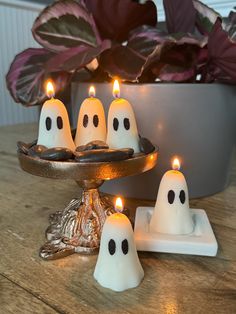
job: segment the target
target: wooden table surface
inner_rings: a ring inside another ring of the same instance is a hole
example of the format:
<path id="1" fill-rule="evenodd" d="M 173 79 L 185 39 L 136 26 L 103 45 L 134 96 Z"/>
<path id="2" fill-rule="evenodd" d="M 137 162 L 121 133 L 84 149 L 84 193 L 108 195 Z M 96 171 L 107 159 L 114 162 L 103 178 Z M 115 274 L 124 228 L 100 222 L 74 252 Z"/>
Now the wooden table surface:
<path id="1" fill-rule="evenodd" d="M 0 128 L 0 283 L 0 313 L 4 314 L 9 313 L 114 313 L 164 313 L 168 314 L 181 313 L 236 313 L 236 170 L 236 166 L 232 172 L 230 186 L 224 191 L 213 196 L 190 201 L 192 207 L 205 209 L 210 220 L 219 245 L 217 257 L 205 257 L 169 254 L 147 253 L 143 252 L 139 255 L 145 274 L 144 280 L 138 288 L 119 293 L 113 292 L 98 285 L 93 278 L 93 273 L 97 256 L 84 256 L 76 254 L 60 260 L 50 261 L 43 261 L 38 255 L 38 249 L 44 242 L 44 232 L 48 224 L 48 215 L 65 206 L 79 192 L 76 182 L 47 179 L 33 176 L 24 172 L 20 169 L 16 155 L 16 140 L 22 140 L 28 142 L 35 138 L 37 126 L 33 124 L 4 127 Z M 126 200 L 126 205 L 131 209 L 133 214 L 137 205 L 153 205 L 153 202 L 137 200 Z"/>

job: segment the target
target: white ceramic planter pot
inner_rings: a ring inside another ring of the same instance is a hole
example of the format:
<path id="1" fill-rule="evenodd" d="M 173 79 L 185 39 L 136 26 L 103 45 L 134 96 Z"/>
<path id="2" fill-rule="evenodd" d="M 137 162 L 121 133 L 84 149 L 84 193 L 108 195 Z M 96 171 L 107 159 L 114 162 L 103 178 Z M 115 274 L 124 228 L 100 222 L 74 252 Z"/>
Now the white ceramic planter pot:
<path id="1" fill-rule="evenodd" d="M 229 173 L 235 141 L 236 129 L 236 87 L 220 84 L 121 84 L 121 96 L 128 99 L 133 105 L 140 134 L 148 138 L 160 148 L 158 164 L 155 169 L 140 175 L 111 181 L 103 184 L 103 191 L 113 194 L 119 194 L 130 197 L 149 199 L 155 199 L 161 177 L 165 171 L 171 167 L 170 163 L 173 155 L 178 155 L 182 162 L 182 170 L 187 180 L 191 197 L 199 197 L 213 194 L 225 188 L 228 182 Z M 73 126 L 76 127 L 78 111 L 82 100 L 87 97 L 89 85 L 84 83 L 72 83 L 72 118 Z M 101 99 L 104 105 L 106 113 L 112 100 L 112 84 L 95 84 L 97 97 Z"/>

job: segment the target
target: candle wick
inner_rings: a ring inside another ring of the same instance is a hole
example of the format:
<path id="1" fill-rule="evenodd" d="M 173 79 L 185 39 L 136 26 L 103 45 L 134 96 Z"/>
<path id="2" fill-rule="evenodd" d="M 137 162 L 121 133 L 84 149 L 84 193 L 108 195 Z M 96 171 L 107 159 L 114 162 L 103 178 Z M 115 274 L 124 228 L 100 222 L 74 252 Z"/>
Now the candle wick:
<path id="1" fill-rule="evenodd" d="M 122 206 L 115 206 L 115 211 L 118 213 L 123 213 L 124 209 L 124 207 Z"/>

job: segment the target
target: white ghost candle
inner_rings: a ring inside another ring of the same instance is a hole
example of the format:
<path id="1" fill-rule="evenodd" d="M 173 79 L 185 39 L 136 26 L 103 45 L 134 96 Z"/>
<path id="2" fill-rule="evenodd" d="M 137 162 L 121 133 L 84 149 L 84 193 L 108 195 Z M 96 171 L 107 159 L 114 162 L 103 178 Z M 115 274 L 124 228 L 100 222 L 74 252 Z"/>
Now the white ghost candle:
<path id="1" fill-rule="evenodd" d="M 137 254 L 132 227 L 128 218 L 123 213 L 115 213 L 114 215 L 108 216 L 103 227 L 100 248 L 98 257 L 94 273 L 94 277 L 100 285 L 106 288 L 109 288 L 115 291 L 123 291 L 132 288 L 137 287 L 140 283 L 144 275 L 144 273 Z M 120 204 L 115 207 L 120 209 Z"/>
<path id="2" fill-rule="evenodd" d="M 156 232 L 170 234 L 188 234 L 192 232 L 194 228 L 194 224 L 191 213 L 189 209 L 189 201 L 187 184 L 184 175 L 179 171 L 180 167 L 179 159 L 175 158 L 173 164 L 173 169 L 166 172 L 162 178 L 159 188 L 156 202 L 152 217 L 150 223 L 150 232 Z"/>
<path id="3" fill-rule="evenodd" d="M 50 99 L 44 102 L 41 111 L 39 125 L 38 141 L 37 142 L 38 145 L 43 145 L 49 148 L 58 147 L 64 147 L 72 150 L 76 149 L 72 138 L 69 120 L 68 116 L 67 111 L 63 103 L 59 100 L 53 98 L 54 94 L 54 88 L 52 82 L 49 81 L 47 84 L 47 94 Z"/>
<path id="4" fill-rule="evenodd" d="M 103 105 L 99 99 L 95 97 L 95 89 L 92 85 L 89 90 L 89 96 L 91 97 L 85 99 L 81 105 L 78 118 L 77 126 L 77 130 L 75 140 L 75 145 L 77 146 L 84 145 L 91 141 L 98 140 L 105 142 L 106 140 L 106 122 L 104 110 Z"/>
<path id="5" fill-rule="evenodd" d="M 130 103 L 126 99 L 120 98 L 120 91 L 119 84 L 117 80 L 115 80 L 113 88 L 113 95 L 116 99 L 110 104 L 108 115 L 108 124 L 107 143 L 109 147 L 114 149 L 127 148 L 133 148 L 135 153 L 140 152 L 139 145 L 139 139 L 136 121 L 134 112 L 132 107 Z"/>

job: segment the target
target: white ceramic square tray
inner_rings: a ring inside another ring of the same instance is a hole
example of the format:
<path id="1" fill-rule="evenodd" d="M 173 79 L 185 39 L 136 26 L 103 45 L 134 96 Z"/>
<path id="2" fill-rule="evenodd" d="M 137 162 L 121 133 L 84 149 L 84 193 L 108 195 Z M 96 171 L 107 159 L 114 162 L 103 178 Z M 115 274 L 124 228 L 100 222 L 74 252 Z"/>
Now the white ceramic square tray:
<path id="1" fill-rule="evenodd" d="M 134 233 L 137 249 L 139 251 L 146 251 L 159 252 L 172 253 L 187 254 L 209 256 L 216 256 L 217 252 L 218 246 L 216 239 L 206 213 L 203 209 L 190 209 L 192 213 L 195 224 L 194 230 L 191 234 L 185 235 L 174 235 L 159 233 L 153 233 L 149 232 L 149 224 L 152 214 L 154 207 L 138 207 L 136 211 Z"/>

